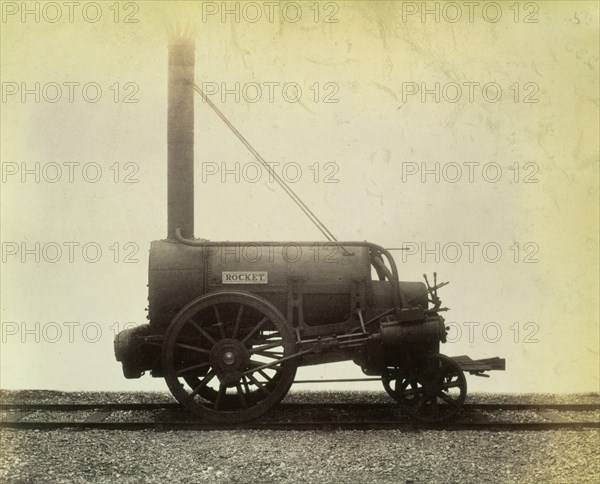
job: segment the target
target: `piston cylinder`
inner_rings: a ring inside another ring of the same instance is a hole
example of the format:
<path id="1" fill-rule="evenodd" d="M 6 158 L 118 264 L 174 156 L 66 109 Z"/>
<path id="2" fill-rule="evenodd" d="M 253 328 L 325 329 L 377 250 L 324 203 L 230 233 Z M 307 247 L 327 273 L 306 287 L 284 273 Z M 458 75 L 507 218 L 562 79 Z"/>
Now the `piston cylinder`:
<path id="1" fill-rule="evenodd" d="M 415 347 L 443 342 L 445 342 L 446 336 L 446 330 L 444 324 L 444 319 L 440 316 L 430 316 L 421 321 L 409 322 L 384 322 L 380 324 L 382 342 L 384 347 L 393 348 L 409 345 Z"/>

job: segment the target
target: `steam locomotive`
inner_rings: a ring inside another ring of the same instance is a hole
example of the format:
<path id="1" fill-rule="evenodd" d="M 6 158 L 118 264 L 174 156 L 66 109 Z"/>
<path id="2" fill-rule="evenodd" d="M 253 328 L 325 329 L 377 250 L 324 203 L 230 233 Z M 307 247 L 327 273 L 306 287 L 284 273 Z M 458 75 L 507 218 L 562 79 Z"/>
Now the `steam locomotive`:
<path id="1" fill-rule="evenodd" d="M 152 242 L 149 261 L 149 323 L 120 332 L 115 339 L 115 354 L 126 378 L 139 378 L 148 370 L 153 377 L 163 377 L 175 398 L 193 413 L 212 422 L 242 422 L 264 415 L 286 395 L 300 366 L 351 360 L 367 375 L 380 375 L 385 390 L 416 419 L 438 422 L 454 416 L 462 406 L 467 392 L 465 372 L 480 375 L 489 370 L 504 370 L 504 359 L 473 360 L 466 356 L 451 358 L 440 354 L 440 344 L 447 340 L 438 289 L 445 284 L 422 282 L 402 282 L 390 251 L 373 243 L 338 241 L 331 237 L 329 242 L 212 242 L 194 238 L 193 138 L 194 134 L 194 65 L 195 48 L 192 39 L 175 35 L 169 45 L 168 126 L 168 239 Z"/>

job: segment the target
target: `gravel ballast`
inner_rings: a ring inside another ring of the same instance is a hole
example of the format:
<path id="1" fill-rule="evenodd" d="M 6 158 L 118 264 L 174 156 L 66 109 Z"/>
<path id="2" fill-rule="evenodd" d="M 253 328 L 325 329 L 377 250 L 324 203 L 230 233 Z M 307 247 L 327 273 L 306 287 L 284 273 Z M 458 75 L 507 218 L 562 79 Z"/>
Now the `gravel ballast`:
<path id="1" fill-rule="evenodd" d="M 253 431 L 247 430 L 202 432 L 188 431 L 20 430 L 4 429 L 0 431 L 0 482 L 207 482 L 240 483 L 244 482 L 372 483 L 497 483 L 596 483 L 600 474 L 600 434 L 599 430 L 529 431 L 400 431 L 396 430 L 350 431 Z M 35 392 L 2 392 L 3 402 L 72 403 L 159 402 L 170 401 L 161 394 L 71 394 Z M 521 403 L 597 403 L 598 395 L 560 397 L 555 400 L 529 395 L 517 399 Z M 348 401 L 344 396 L 327 392 L 304 394 L 299 392 L 289 395 L 288 400 L 305 403 Z M 475 395 L 470 398 L 472 403 L 513 402 L 513 396 L 479 397 Z M 374 402 L 386 396 L 353 392 L 351 401 Z"/>
<path id="2" fill-rule="evenodd" d="M 492 432 L 470 432 L 434 431 L 405 433 L 400 431 L 281 432 L 277 431 L 156 432 L 90 431 L 26 431 L 4 430 L 0 433 L 3 451 L 0 463 L 0 481 L 5 482 L 180 482 L 241 482 L 422 483 L 439 482 L 448 483 L 483 482 L 528 483 L 597 483 L 599 455 L 598 431 Z"/>

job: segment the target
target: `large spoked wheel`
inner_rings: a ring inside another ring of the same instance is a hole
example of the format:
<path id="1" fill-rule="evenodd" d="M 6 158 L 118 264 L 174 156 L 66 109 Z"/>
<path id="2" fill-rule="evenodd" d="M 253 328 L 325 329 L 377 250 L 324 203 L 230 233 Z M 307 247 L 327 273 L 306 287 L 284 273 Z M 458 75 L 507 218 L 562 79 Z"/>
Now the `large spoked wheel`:
<path id="1" fill-rule="evenodd" d="M 170 390 L 177 400 L 195 414 L 209 421 L 234 423 L 246 421 L 262 415 L 275 405 L 286 395 L 294 380 L 297 364 L 294 360 L 278 361 L 294 354 L 295 344 L 292 332 L 281 313 L 271 304 L 258 296 L 243 292 L 231 291 L 208 294 L 194 301 L 180 311 L 166 331 L 162 351 L 162 364 L 165 379 Z"/>
<path id="2" fill-rule="evenodd" d="M 382 377 L 386 390 L 390 390 L 393 397 L 406 408 L 409 414 L 419 420 L 427 422 L 440 422 L 454 417 L 463 405 L 467 391 L 467 387 L 465 375 L 459 365 L 449 357 L 440 354 L 435 357 L 435 361 L 427 365 L 423 364 L 416 368 L 408 370 L 398 370 L 388 373 Z"/>

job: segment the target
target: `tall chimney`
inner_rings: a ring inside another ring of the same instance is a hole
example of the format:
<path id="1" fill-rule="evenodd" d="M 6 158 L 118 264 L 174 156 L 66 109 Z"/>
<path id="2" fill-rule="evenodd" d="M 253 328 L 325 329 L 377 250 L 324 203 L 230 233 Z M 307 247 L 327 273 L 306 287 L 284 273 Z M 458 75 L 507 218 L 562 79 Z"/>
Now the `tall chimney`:
<path id="1" fill-rule="evenodd" d="M 194 238 L 194 86 L 195 46 L 193 40 L 184 36 L 171 36 L 169 46 L 168 101 L 168 239 L 176 239 L 175 232 L 179 227 L 184 238 Z"/>

